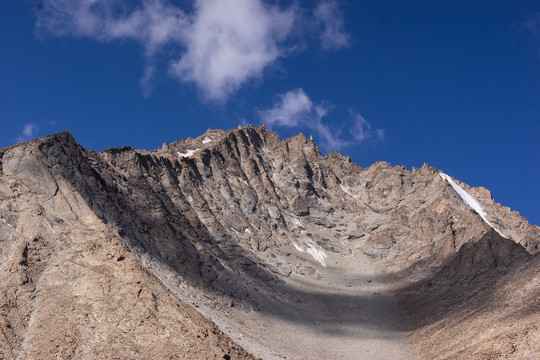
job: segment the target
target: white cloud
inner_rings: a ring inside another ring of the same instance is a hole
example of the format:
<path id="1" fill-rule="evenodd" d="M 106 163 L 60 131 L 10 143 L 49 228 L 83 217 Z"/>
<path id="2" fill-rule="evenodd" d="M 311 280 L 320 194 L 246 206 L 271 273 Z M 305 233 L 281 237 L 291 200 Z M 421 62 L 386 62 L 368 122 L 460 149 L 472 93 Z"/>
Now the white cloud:
<path id="1" fill-rule="evenodd" d="M 41 33 L 53 36 L 89 37 L 105 42 L 121 39 L 133 40 L 143 44 L 148 62 L 166 45 L 176 45 L 186 49 L 181 55 L 171 61 L 170 73 L 181 81 L 194 83 L 203 93 L 207 99 L 220 101 L 225 99 L 242 85 L 251 79 L 261 77 L 264 69 L 284 54 L 278 44 L 286 39 L 292 29 L 296 14 L 292 9 L 284 10 L 263 4 L 260 0 L 197 0 L 192 12 L 188 14 L 165 0 L 142 0 L 138 5 L 129 7 L 122 2 L 111 0 L 45 0 L 42 12 L 38 13 L 37 28 Z M 147 65 L 141 84 L 145 95 L 149 90 L 150 79 L 155 71 L 154 65 Z"/>
<path id="2" fill-rule="evenodd" d="M 25 125 L 22 132 L 23 136 L 28 137 L 32 137 L 34 134 L 38 129 L 37 125 L 35 123 L 31 123 Z"/>
<path id="3" fill-rule="evenodd" d="M 296 45 L 284 43 L 300 33 L 305 35 L 310 29 L 299 29 L 302 18 L 312 18 L 321 32 L 322 49 L 336 49 L 347 45 L 350 37 L 343 30 L 343 21 L 336 2 L 328 1 L 320 3 L 311 15 L 294 5 L 284 9 L 276 5 L 270 5 L 262 0 L 195 0 L 192 9 L 182 9 L 167 0 L 141 0 L 128 2 L 119 0 L 44 0 L 43 5 L 37 15 L 38 34 L 49 36 L 89 37 L 100 41 L 129 40 L 137 42 L 143 46 L 147 63 L 141 83 L 144 95 L 148 95 L 151 88 L 151 80 L 157 70 L 154 65 L 164 61 L 155 61 L 156 56 L 166 56 L 169 64 L 169 74 L 182 82 L 194 83 L 207 100 L 223 101 L 249 81 L 261 78 L 265 69 L 279 59 L 292 54 L 291 50 Z M 173 46 L 172 51 L 162 51 L 167 46 Z"/>
<path id="4" fill-rule="evenodd" d="M 145 98 L 149 98 L 153 86 L 152 81 L 153 76 L 155 72 L 155 66 L 151 63 L 150 63 L 145 66 L 144 74 L 140 80 L 140 85 L 142 89 Z"/>
<path id="5" fill-rule="evenodd" d="M 282 54 L 277 44 L 286 38 L 292 27 L 294 20 L 294 15 L 292 11 L 281 11 L 276 8 L 267 7 L 259 1 L 245 0 L 204 0 L 198 2 L 194 22 L 186 33 L 187 43 L 187 51 L 180 60 L 173 63 L 171 71 L 183 81 L 194 82 L 200 88 L 205 89 L 205 94 L 209 99 L 220 100 L 236 90 L 249 79 L 260 77 L 264 68 L 278 58 Z"/>
<path id="6" fill-rule="evenodd" d="M 366 121 L 364 117 L 357 113 L 354 113 L 351 109 L 350 112 L 351 116 L 354 120 L 354 124 L 351 128 L 351 132 L 353 136 L 353 138 L 357 140 L 362 141 L 366 139 L 371 136 L 371 125 Z"/>
<path id="7" fill-rule="evenodd" d="M 348 46 L 350 42 L 350 36 L 344 29 L 344 23 L 343 18 L 336 1 L 323 1 L 319 3 L 314 12 L 315 19 L 322 24 L 323 30 L 320 36 L 322 50 L 336 50 Z"/>
<path id="8" fill-rule="evenodd" d="M 186 32 L 187 51 L 180 60 L 174 62 L 171 68 L 172 73 L 177 76 L 183 81 L 193 82 L 205 90 L 205 94 L 209 99 L 220 100 L 236 90 L 249 79 L 260 77 L 264 68 L 283 54 L 278 45 L 280 41 L 284 40 L 291 30 L 294 20 L 294 14 L 292 10 L 284 11 L 272 7 L 266 6 L 259 1 L 247 0 L 202 0 L 197 3 L 195 17 L 191 26 Z"/>
<path id="9" fill-rule="evenodd" d="M 274 125 L 290 127 L 299 125 L 310 120 L 310 119 L 319 117 L 318 113 L 314 111 L 312 102 L 302 89 L 295 89 L 284 94 L 278 95 L 279 99 L 272 108 L 259 112 L 263 122 L 268 125 Z"/>
<path id="10" fill-rule="evenodd" d="M 184 30 L 187 25 L 187 18 L 184 12 L 177 8 L 169 5 L 160 0 L 145 0 L 138 6 L 129 8 L 123 2 L 116 0 L 46 0 L 43 5 L 43 10 L 38 14 L 37 27 L 43 33 L 54 36 L 90 37 L 103 41 L 111 41 L 117 39 L 133 39 L 142 43 L 148 56 L 153 55 L 162 45 L 181 41 Z"/>
<path id="11" fill-rule="evenodd" d="M 531 32 L 537 33 L 537 31 L 540 27 L 540 13 L 536 13 L 535 16 L 524 22 L 522 26 L 523 29 L 533 31 Z"/>
<path id="12" fill-rule="evenodd" d="M 314 104 L 312 101 L 302 89 L 295 89 L 283 94 L 277 95 L 278 99 L 271 108 L 259 112 L 262 123 L 266 124 L 270 129 L 272 126 L 287 127 L 306 127 L 316 132 L 320 138 L 324 148 L 331 150 L 340 150 L 346 147 L 369 140 L 379 141 L 384 137 L 384 131 L 380 129 L 372 129 L 371 125 L 359 114 L 349 110 L 349 119 L 347 119 L 349 126 L 349 138 L 342 137 L 342 131 L 333 129 L 321 121 L 326 117 L 329 112 L 329 106 L 324 104 Z"/>
<path id="13" fill-rule="evenodd" d="M 27 141 L 33 138 L 39 129 L 36 123 L 27 123 L 23 128 L 21 133 L 16 139 L 17 142 L 20 142 Z"/>

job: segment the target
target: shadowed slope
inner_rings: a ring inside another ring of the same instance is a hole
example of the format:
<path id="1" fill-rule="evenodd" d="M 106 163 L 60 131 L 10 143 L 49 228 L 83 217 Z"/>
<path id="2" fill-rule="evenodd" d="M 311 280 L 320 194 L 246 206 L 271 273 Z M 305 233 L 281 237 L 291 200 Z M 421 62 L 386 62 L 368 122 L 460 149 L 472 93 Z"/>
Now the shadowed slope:
<path id="1" fill-rule="evenodd" d="M 285 141 L 263 128 L 247 127 L 230 131 L 211 130 L 201 136 L 165 145 L 158 150 L 111 149 L 98 153 L 81 148 L 67 132 L 0 150 L 3 176 L 0 180 L 3 240 L 2 258 L 24 253 L 25 243 L 36 236 L 44 241 L 46 264 L 62 254 L 57 248 L 67 246 L 68 258 L 76 248 L 83 260 L 95 256 L 85 247 L 103 249 L 103 233 L 123 249 L 121 255 L 109 250 L 112 267 L 104 274 L 112 286 L 127 281 L 121 273 L 132 271 L 155 282 L 154 295 L 193 305 L 205 316 L 211 318 L 230 336 L 267 359 L 277 355 L 280 348 L 286 348 L 288 358 L 303 358 L 302 347 L 327 357 L 345 354 L 350 346 L 381 346 L 391 351 L 377 356 L 411 356 L 399 346 L 404 329 L 392 293 L 401 296 L 413 340 L 422 353 L 428 350 L 424 329 L 440 326 L 442 334 L 448 321 L 465 330 L 470 320 L 452 321 L 474 302 L 488 302 L 499 297 L 497 290 L 484 290 L 514 277 L 517 270 L 535 264 L 532 259 L 540 241 L 539 230 L 517 214 L 494 203 L 488 192 L 457 183 L 478 198 L 488 217 L 509 239 L 498 236 L 460 197 L 453 188 L 429 166 L 411 170 L 381 162 L 364 169 L 336 152 L 322 157 L 318 146 L 301 134 Z M 20 331 L 12 339 L 6 324 L 4 334 L 8 349 L 34 342 L 32 336 Z M 27 299 L 28 307 L 20 318 L 9 320 L 26 328 L 34 305 L 38 314 L 43 310 Z M 527 302 L 512 310 L 528 322 L 534 313 Z M 441 357 L 463 348 L 438 346 Z M 129 259 L 137 264 L 136 270 L 116 269 Z M 124 339 L 119 345 L 134 351 L 139 346 Z M 280 337 L 285 328 L 298 335 L 287 340 Z M 157 319 L 182 316 L 169 311 L 168 315 L 153 313 Z M 114 309 L 103 305 L 99 314 L 116 314 Z M 70 352 L 84 336 L 75 332 Z M 109 331 L 101 327 L 92 332 L 94 337 Z M 99 289 L 102 285 L 97 277 L 88 281 Z M 216 344 L 225 352 L 236 347 Z M 492 308 L 482 307 L 478 314 L 487 314 Z M 314 349 L 314 340 L 327 345 Z M 63 255 L 53 264 L 65 264 Z M 135 321 L 125 328 L 134 329 Z"/>
<path id="2" fill-rule="evenodd" d="M 70 134 L 61 134 L 54 137 L 6 149 L 1 152 L 2 176 L 0 180 L 0 255 L 1 261 L 0 332 L 0 358 L 41 359 L 60 358 L 81 358 L 85 359 L 122 357 L 143 359 L 154 358 L 174 358 L 191 359 L 195 353 L 202 358 L 222 359 L 224 355 L 245 359 L 253 358 L 233 342 L 212 323 L 175 296 L 144 268 L 123 243 L 96 215 L 98 208 L 90 209 L 78 190 L 74 189 L 54 168 L 62 162 L 70 162 L 66 167 L 73 179 L 82 178 L 81 171 L 83 150 L 73 143 L 67 148 L 62 148 L 62 141 L 72 142 Z M 42 150 L 48 142 L 53 142 L 56 150 L 51 152 L 52 161 L 43 157 L 38 147 Z M 103 186 L 98 177 L 87 177 L 84 183 L 97 188 Z"/>

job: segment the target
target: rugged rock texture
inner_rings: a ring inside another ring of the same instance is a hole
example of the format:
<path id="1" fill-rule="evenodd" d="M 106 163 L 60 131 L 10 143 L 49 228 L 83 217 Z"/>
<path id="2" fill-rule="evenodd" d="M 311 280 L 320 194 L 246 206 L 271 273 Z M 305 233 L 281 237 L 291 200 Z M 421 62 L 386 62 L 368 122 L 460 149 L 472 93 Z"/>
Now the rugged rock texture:
<path id="1" fill-rule="evenodd" d="M 488 220 L 503 236 L 489 226 L 430 165 L 411 170 L 379 161 L 365 170 L 337 152 L 322 157 L 319 148 L 302 134 L 283 141 L 264 128 L 247 127 L 228 131 L 210 130 L 202 136 L 164 145 L 155 151 L 135 150 L 129 147 L 95 152 L 84 149 L 66 132 L 0 150 L 0 330 L 0 358 L 252 358 L 241 346 L 264 358 L 279 358 L 278 344 L 263 340 L 255 318 L 298 323 L 303 304 L 320 304 L 322 311 L 339 303 L 343 312 L 364 301 L 366 305 L 387 301 L 390 310 L 392 293 L 400 301 L 406 328 L 396 325 L 392 331 L 407 333 L 420 358 L 488 358 L 498 356 L 532 357 L 539 354 L 540 295 L 539 262 L 540 229 L 516 213 L 494 202 L 488 190 L 456 182 L 482 205 Z M 358 296 L 369 281 L 362 273 L 339 279 L 339 274 L 368 262 L 384 273 L 377 278 L 386 285 L 380 298 Z M 352 327 L 368 320 L 350 313 L 338 322 Z M 330 318 L 321 315 L 306 327 L 328 323 Z M 307 356 L 289 351 L 288 358 Z M 323 284 L 334 283 L 330 294 Z"/>
<path id="2" fill-rule="evenodd" d="M 0 229 L 1 286 L 0 299 L 0 359 L 100 358 L 179 359 L 192 359 L 196 357 L 208 359 L 222 359 L 226 356 L 244 359 L 252 358 L 212 323 L 184 302 L 171 294 L 163 284 L 143 267 L 122 240 L 88 204 L 78 189 L 74 188 L 58 170 L 61 166 L 75 185 L 78 181 L 89 189 L 103 186 L 100 177 L 89 177 L 83 180 L 82 169 L 91 171 L 82 149 L 66 133 L 6 149 L 1 152 L 2 177 L 0 181 Z"/>

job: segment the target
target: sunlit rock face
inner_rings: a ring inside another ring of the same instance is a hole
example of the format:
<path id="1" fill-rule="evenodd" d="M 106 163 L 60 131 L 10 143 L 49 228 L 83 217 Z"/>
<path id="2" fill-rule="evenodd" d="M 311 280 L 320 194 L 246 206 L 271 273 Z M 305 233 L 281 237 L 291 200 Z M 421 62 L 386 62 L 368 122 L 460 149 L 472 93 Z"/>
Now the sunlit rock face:
<path id="1" fill-rule="evenodd" d="M 339 153 L 322 154 L 317 146 L 303 134 L 284 140 L 263 128 L 249 126 L 233 130 L 209 130 L 199 137 L 178 141 L 149 152 L 127 147 L 96 152 L 82 148 L 67 131 L 0 150 L 0 329 L 0 358 L 106 358 L 118 355 L 125 358 L 270 358 L 356 357 L 350 346 L 384 348 L 380 358 L 438 358 L 506 355 L 526 358 L 539 353 L 540 294 L 539 259 L 540 229 L 513 211 L 494 202 L 488 189 L 471 187 L 427 165 L 415 170 L 380 162 L 364 169 Z M 316 348 L 313 343 L 338 345 Z"/>

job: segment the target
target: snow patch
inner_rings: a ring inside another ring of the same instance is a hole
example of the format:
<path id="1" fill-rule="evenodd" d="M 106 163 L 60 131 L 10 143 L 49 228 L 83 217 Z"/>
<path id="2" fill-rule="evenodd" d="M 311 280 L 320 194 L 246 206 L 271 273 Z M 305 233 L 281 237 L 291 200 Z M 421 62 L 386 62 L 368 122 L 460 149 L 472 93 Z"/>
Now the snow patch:
<path id="1" fill-rule="evenodd" d="M 296 177 L 297 176 L 293 169 L 292 169 L 291 165 L 288 165 L 289 168 L 292 174 Z"/>
<path id="2" fill-rule="evenodd" d="M 251 234 L 252 233 L 247 227 L 244 231 L 246 232 L 244 233 L 250 233 Z"/>
<path id="3" fill-rule="evenodd" d="M 203 144 L 206 144 L 212 141 L 213 140 L 208 137 L 205 137 L 202 141 Z"/>
<path id="4" fill-rule="evenodd" d="M 219 258 L 217 258 L 220 263 L 223 267 L 229 271 L 233 272 L 232 271 L 232 269 L 227 265 Z"/>
<path id="5" fill-rule="evenodd" d="M 246 185 L 250 186 L 249 185 L 245 180 L 244 180 L 238 177 L 237 178 L 238 180 Z"/>
<path id="6" fill-rule="evenodd" d="M 486 217 L 486 213 L 476 199 L 474 198 L 452 180 L 452 178 L 445 174 L 441 172 L 439 173 L 440 177 L 448 182 L 452 187 L 469 206 L 478 213 L 485 222 L 498 233 L 503 237 L 506 238 L 503 234 L 488 221 Z"/>
<path id="7" fill-rule="evenodd" d="M 302 253 L 306 252 L 305 251 L 304 249 L 300 247 L 297 243 L 293 242 L 294 245 L 296 249 L 297 250 Z"/>
<path id="8" fill-rule="evenodd" d="M 177 152 L 177 156 L 180 157 L 189 157 L 193 155 L 198 149 L 194 149 L 192 150 L 187 150 L 185 153 Z"/>
<path id="9" fill-rule="evenodd" d="M 358 197 L 357 196 L 353 194 L 348 190 L 341 184 L 340 185 L 341 189 L 346 193 L 353 197 L 354 198 L 358 200 Z"/>
<path id="10" fill-rule="evenodd" d="M 320 248 L 316 245 L 310 240 L 307 245 L 308 245 L 307 253 L 308 253 L 324 267 L 327 267 L 325 260 L 327 257 L 327 255 L 324 250 Z"/>

